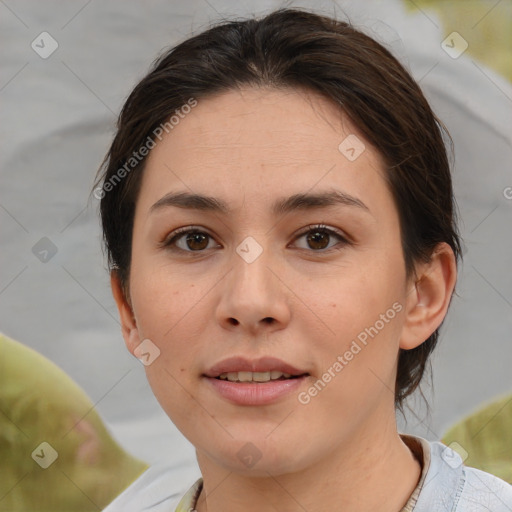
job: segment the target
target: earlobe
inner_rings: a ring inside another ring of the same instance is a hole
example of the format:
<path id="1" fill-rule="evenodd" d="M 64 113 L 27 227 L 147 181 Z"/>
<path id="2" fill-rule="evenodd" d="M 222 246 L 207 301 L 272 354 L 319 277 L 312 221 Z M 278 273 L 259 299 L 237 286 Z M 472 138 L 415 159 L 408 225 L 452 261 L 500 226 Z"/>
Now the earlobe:
<path id="1" fill-rule="evenodd" d="M 113 295 L 119 312 L 123 337 L 128 350 L 133 354 L 135 349 L 140 344 L 140 338 L 133 310 L 126 297 L 119 277 L 116 271 L 114 269 L 111 273 L 111 286 Z"/>
<path id="2" fill-rule="evenodd" d="M 411 283 L 411 287 L 406 302 L 405 320 L 399 347 L 406 350 L 414 349 L 429 338 L 432 333 L 440 326 L 446 315 L 455 286 L 457 271 L 455 257 L 453 251 L 449 245 L 443 242 L 436 247 L 429 262 L 418 265 L 415 282 Z"/>

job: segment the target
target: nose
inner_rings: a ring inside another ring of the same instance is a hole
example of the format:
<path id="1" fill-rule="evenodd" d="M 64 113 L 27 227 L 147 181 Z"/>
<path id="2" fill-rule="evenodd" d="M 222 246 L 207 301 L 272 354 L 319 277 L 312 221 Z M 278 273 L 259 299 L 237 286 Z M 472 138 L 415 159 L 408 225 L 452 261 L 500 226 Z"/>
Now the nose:
<path id="1" fill-rule="evenodd" d="M 255 335 L 285 328 L 289 323 L 291 316 L 289 300 L 290 294 L 287 287 L 281 278 L 282 274 L 275 260 L 269 252 L 265 250 L 256 260 L 249 262 L 245 260 L 235 252 L 232 257 L 233 264 L 231 270 L 223 281 L 221 296 L 216 313 L 217 320 L 225 329 L 234 330 L 245 330 L 246 334 Z"/>

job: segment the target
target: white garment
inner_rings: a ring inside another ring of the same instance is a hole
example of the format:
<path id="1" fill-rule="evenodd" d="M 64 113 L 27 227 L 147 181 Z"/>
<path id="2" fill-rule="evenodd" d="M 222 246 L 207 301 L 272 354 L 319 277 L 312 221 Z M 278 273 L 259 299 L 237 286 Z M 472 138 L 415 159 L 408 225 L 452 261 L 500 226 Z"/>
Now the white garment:
<path id="1" fill-rule="evenodd" d="M 512 512 L 512 486 L 494 475 L 466 466 L 458 454 L 440 442 L 431 442 L 415 436 L 402 436 L 417 441 L 423 452 L 423 468 L 419 483 L 404 510 L 410 510 L 414 512 Z M 190 490 L 197 487 L 198 481 L 191 481 L 188 487 L 176 483 L 183 480 L 182 469 L 160 465 L 151 467 L 107 507 L 103 512 L 190 512 L 195 505 Z M 178 511 L 176 508 L 187 491 L 189 495 Z"/>

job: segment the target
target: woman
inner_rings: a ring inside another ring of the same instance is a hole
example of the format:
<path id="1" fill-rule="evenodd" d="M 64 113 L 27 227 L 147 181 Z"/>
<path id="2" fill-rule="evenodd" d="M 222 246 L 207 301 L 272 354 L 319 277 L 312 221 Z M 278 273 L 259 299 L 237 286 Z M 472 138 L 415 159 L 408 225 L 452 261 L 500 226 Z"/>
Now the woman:
<path id="1" fill-rule="evenodd" d="M 126 100 L 94 194 L 101 199 L 101 216 L 111 271 L 112 290 L 120 313 L 123 335 L 128 349 L 144 363 L 150 385 L 163 410 L 195 447 L 202 476 L 185 494 L 175 486 L 167 469 L 151 468 L 106 510 L 218 511 L 253 510 L 433 511 L 512 510 L 512 487 L 492 475 L 464 466 L 458 454 L 441 444 L 398 433 L 394 413 L 419 385 L 453 295 L 460 251 L 449 166 L 443 139 L 445 132 L 414 80 L 386 49 L 346 23 L 299 10 L 282 9 L 261 19 L 224 23 L 187 40 L 162 56 Z"/>

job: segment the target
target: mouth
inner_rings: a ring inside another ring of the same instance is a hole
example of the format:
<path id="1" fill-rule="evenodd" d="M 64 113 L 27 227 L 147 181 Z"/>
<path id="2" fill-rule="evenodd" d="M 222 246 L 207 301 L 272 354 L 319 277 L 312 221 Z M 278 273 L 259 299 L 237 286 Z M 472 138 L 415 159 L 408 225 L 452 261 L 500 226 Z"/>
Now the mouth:
<path id="1" fill-rule="evenodd" d="M 307 372 L 299 375 L 294 375 L 275 370 L 271 370 L 273 371 L 257 372 L 242 371 L 234 372 L 225 372 L 214 378 L 221 380 L 226 380 L 230 382 L 235 382 L 263 383 L 274 381 L 278 381 L 294 379 L 309 375 Z"/>
<path id="2" fill-rule="evenodd" d="M 303 386 L 310 373 L 304 370 L 299 369 L 281 360 L 270 357 L 266 357 L 251 361 L 241 357 L 236 357 L 221 361 L 208 370 L 203 376 L 216 394 L 232 403 L 239 405 L 265 405 L 273 403 L 291 395 Z"/>
<path id="3" fill-rule="evenodd" d="M 253 360 L 250 360 L 243 357 L 232 357 L 221 361 L 213 366 L 205 372 L 204 376 L 232 382 L 245 382 L 262 383 L 276 380 L 291 379 L 309 375 L 307 371 L 299 369 L 279 359 L 269 356 Z"/>

